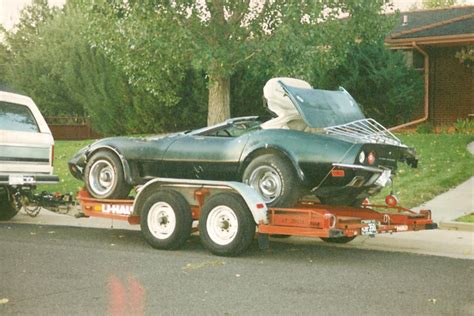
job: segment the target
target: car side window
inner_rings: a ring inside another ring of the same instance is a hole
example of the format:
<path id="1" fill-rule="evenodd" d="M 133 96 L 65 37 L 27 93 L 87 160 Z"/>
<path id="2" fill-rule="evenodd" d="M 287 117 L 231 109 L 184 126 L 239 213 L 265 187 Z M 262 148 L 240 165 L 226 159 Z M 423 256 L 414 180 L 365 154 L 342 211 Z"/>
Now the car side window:
<path id="1" fill-rule="evenodd" d="M 33 115 L 28 107 L 24 105 L 5 102 L 0 101 L 0 129 L 5 130 L 17 131 L 26 132 L 40 132 L 36 121 Z"/>

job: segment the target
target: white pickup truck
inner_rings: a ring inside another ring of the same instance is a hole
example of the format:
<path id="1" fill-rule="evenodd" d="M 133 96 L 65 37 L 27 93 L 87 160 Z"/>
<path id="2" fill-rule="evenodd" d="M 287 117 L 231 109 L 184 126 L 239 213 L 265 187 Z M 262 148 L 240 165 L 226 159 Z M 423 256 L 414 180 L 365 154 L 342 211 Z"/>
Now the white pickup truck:
<path id="1" fill-rule="evenodd" d="M 58 182 L 58 177 L 53 175 L 54 141 L 50 130 L 39 110 L 31 98 L 22 95 L 0 91 L 0 220 L 8 220 L 17 214 L 21 206 L 21 199 L 31 195 L 37 184 L 52 183 Z"/>

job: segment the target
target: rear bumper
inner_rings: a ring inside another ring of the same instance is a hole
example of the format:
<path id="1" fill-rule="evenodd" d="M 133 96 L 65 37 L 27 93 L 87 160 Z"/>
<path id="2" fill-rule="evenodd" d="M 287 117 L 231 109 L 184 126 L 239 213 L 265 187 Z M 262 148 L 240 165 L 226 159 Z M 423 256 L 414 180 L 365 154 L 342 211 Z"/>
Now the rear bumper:
<path id="1" fill-rule="evenodd" d="M 13 185 L 25 185 L 48 184 L 54 184 L 59 182 L 59 177 L 55 175 L 30 174 L 0 174 L 0 184 Z"/>

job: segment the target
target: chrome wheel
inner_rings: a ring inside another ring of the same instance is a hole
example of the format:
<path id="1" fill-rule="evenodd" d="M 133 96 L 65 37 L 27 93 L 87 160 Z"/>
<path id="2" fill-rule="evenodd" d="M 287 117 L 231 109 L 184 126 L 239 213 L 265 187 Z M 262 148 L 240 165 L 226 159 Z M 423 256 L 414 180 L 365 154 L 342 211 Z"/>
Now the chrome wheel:
<path id="1" fill-rule="evenodd" d="M 173 209 L 170 204 L 161 201 L 154 204 L 150 209 L 147 216 L 147 221 L 150 233 L 157 239 L 167 239 L 172 235 L 176 228 L 176 217 Z"/>
<path id="2" fill-rule="evenodd" d="M 253 170 L 247 182 L 250 186 L 256 190 L 262 197 L 266 203 L 270 203 L 279 197 L 282 193 L 282 180 L 280 175 L 277 170 L 270 166 L 261 166 Z"/>
<path id="3" fill-rule="evenodd" d="M 116 174 L 113 165 L 109 161 L 105 160 L 97 160 L 90 169 L 88 178 L 89 182 L 89 187 L 93 190 L 95 194 L 100 195 L 105 195 L 109 193 L 113 188 L 115 184 L 116 180 Z"/>
<path id="4" fill-rule="evenodd" d="M 218 205 L 211 210 L 207 219 L 206 225 L 206 229 L 209 237 L 213 242 L 219 245 L 227 245 L 231 243 L 235 238 L 237 234 L 238 230 L 238 221 L 237 217 L 235 213 L 230 207 L 223 205 Z"/>

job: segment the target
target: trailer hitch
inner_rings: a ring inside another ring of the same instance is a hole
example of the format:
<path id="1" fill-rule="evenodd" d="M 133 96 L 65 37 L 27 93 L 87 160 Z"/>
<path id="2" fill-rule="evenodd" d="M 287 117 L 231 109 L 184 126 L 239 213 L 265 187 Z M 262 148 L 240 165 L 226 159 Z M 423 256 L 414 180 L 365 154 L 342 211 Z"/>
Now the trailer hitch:
<path id="1" fill-rule="evenodd" d="M 63 194 L 59 192 L 51 193 L 43 190 L 41 193 L 35 193 L 28 187 L 19 187 L 13 194 L 15 202 L 19 207 L 23 207 L 27 215 L 31 217 L 35 217 L 39 214 L 42 207 L 57 213 L 67 214 L 71 209 L 77 205 L 71 193 L 67 193 Z"/>

